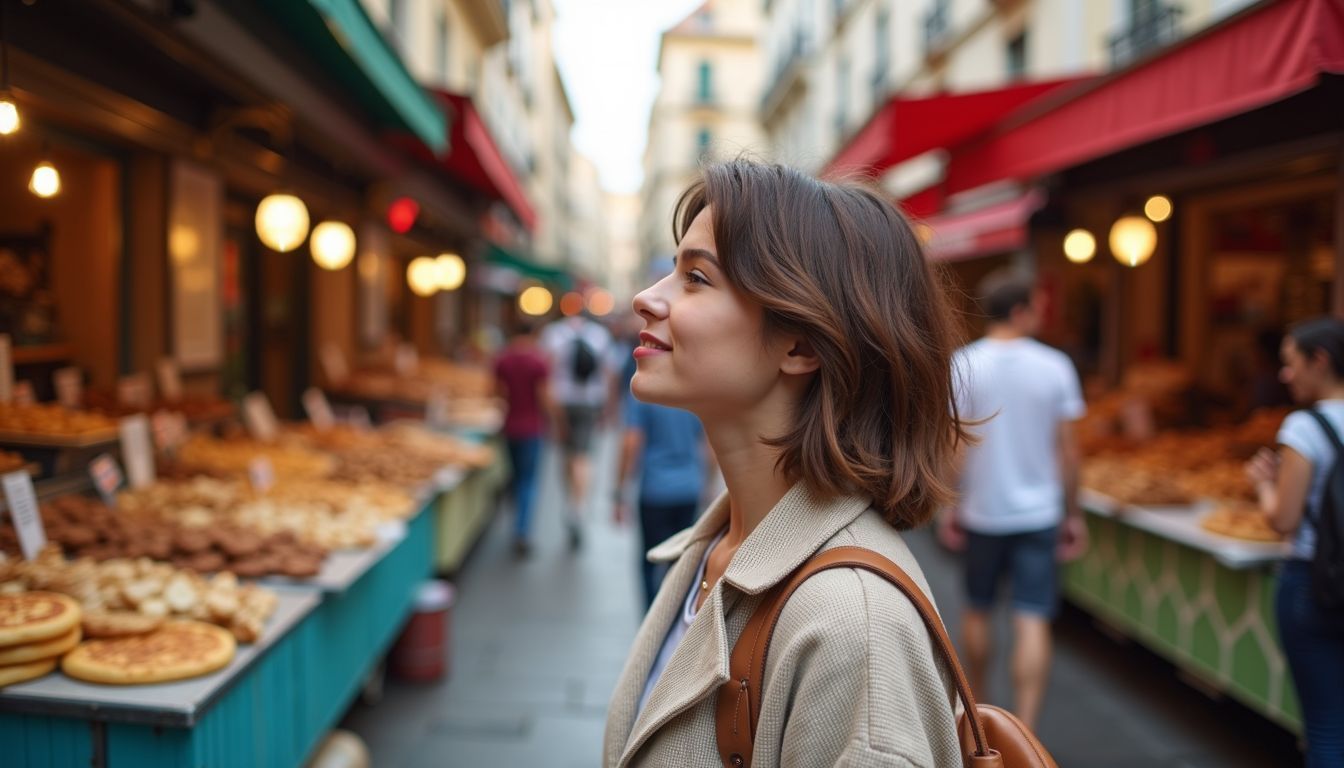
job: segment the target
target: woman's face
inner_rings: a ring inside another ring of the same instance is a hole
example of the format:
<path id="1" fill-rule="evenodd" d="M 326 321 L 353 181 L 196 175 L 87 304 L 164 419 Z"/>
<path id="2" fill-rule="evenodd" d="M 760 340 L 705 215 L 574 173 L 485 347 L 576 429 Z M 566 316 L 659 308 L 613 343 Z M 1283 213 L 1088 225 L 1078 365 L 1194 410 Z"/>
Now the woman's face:
<path id="1" fill-rule="evenodd" d="M 1328 364 L 1325 360 L 1306 355 L 1300 350 L 1291 337 L 1286 337 L 1281 344 L 1281 356 L 1283 365 L 1280 371 L 1280 380 L 1287 386 L 1295 401 L 1302 403 L 1309 403 L 1320 399 L 1326 380 Z"/>
<path id="2" fill-rule="evenodd" d="M 645 321 L 639 344 L 634 351 L 638 368 L 630 386 L 634 395 L 642 401 L 682 408 L 702 416 L 739 413 L 762 400 L 779 377 L 778 361 L 787 339 L 765 339 L 763 309 L 732 286 L 721 269 L 712 230 L 710 211 L 706 208 L 695 217 L 678 249 L 673 272 L 634 297 L 634 309 Z"/>

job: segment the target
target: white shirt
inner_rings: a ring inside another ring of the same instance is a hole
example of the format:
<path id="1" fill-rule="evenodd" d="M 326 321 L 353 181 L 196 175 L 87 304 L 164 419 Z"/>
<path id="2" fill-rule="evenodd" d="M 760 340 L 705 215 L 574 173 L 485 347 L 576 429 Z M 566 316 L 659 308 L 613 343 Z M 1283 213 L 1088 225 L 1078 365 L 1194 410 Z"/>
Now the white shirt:
<path id="1" fill-rule="evenodd" d="M 540 344 L 550 357 L 552 365 L 549 379 L 552 395 L 561 405 L 603 406 L 608 396 L 607 379 L 610 372 L 610 349 L 613 340 L 607 330 L 597 323 L 576 315 L 553 323 L 543 330 L 540 339 Z M 591 347 L 599 367 L 582 383 L 575 380 L 572 371 L 573 341 L 580 335 Z"/>
<path id="2" fill-rule="evenodd" d="M 1336 458 L 1334 448 L 1316 420 L 1308 413 L 1297 411 L 1286 416 L 1277 435 L 1277 442 L 1296 451 L 1311 463 L 1311 475 L 1302 522 L 1295 533 L 1292 546 L 1292 558 L 1310 560 L 1315 556 L 1316 532 L 1312 520 L 1316 518 L 1324 498 L 1326 477 Z M 1344 400 L 1321 400 L 1312 407 L 1321 412 L 1344 440 Z"/>
<path id="3" fill-rule="evenodd" d="M 956 401 L 962 420 L 989 420 L 969 429 L 980 441 L 968 449 L 961 482 L 960 523 L 971 532 L 1000 535 L 1043 530 L 1061 523 L 1064 513 L 1063 487 L 1059 472 L 1057 430 L 1059 423 L 1079 419 L 1086 410 L 1077 373 L 1065 354 L 1030 338 L 1002 340 L 984 338 L 959 350 L 954 359 Z"/>

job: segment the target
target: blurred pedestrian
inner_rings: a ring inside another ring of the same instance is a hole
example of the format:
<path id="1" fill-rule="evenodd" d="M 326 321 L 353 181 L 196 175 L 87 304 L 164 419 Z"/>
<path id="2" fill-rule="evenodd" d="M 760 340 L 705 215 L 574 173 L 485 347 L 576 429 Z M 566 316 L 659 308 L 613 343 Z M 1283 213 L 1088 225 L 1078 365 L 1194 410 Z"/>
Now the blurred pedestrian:
<path id="1" fill-rule="evenodd" d="M 543 331 L 541 342 L 551 361 L 550 389 L 554 407 L 555 436 L 564 460 L 563 483 L 565 490 L 564 511 L 570 548 L 575 551 L 581 546 L 584 511 L 588 503 L 592 468 L 591 455 L 596 434 L 603 420 L 614 412 L 613 391 L 614 374 L 609 363 L 612 338 L 604 327 L 582 314 L 556 320 Z"/>
<path id="2" fill-rule="evenodd" d="M 531 550 L 531 523 L 547 416 L 549 362 L 538 344 L 534 326 L 527 320 L 520 322 L 517 332 L 497 358 L 494 368 L 499 394 L 507 400 L 508 408 L 503 430 L 512 467 L 510 489 L 515 503 L 514 550 L 518 556 L 526 556 Z"/>
<path id="3" fill-rule="evenodd" d="M 988 318 L 985 336 L 958 351 L 955 362 L 956 404 L 978 440 L 965 447 L 959 474 L 960 501 L 943 516 L 939 537 L 951 548 L 963 551 L 967 605 L 962 621 L 963 645 L 972 690 L 985 691 L 993 645 L 992 614 L 1002 580 L 1010 580 L 1013 620 L 1012 675 L 1015 713 L 1031 729 L 1036 725 L 1045 692 L 1052 655 L 1051 624 L 1058 605 L 1058 561 L 1076 558 L 1086 549 L 1087 530 L 1077 498 L 1080 457 L 1074 423 L 1086 412 L 1077 372 L 1066 355 L 1035 340 L 1042 317 L 1042 297 L 1030 278 L 1009 271 L 989 275 L 979 288 L 981 308 Z"/>
<path id="4" fill-rule="evenodd" d="M 730 653 L 761 596 L 820 550 L 847 545 L 867 547 L 895 561 L 923 586 L 924 575 L 898 532 L 924 523 L 952 494 L 942 472 L 962 432 L 952 405 L 950 361 L 956 343 L 944 293 L 910 226 L 882 192 L 867 186 L 821 182 L 789 168 L 741 160 L 707 166 L 676 206 L 677 269 L 634 299 L 645 324 L 631 391 L 641 401 L 683 409 L 700 418 L 728 488 L 688 530 L 652 549 L 651 560 L 673 564 L 643 622 L 614 693 L 606 727 L 604 765 L 718 766 L 715 711 Z M 809 578 L 792 595 L 773 630 L 754 739 L 753 765 L 962 766 L 952 702 L 955 694 L 914 605 L 888 580 L 861 569 L 840 568 Z"/>
<path id="5" fill-rule="evenodd" d="M 1339 457 L 1330 434 L 1344 435 L 1344 321 L 1326 316 L 1293 326 L 1281 344 L 1281 380 L 1287 385 L 1295 401 L 1307 407 L 1286 416 L 1277 436 L 1278 450 L 1263 449 L 1247 464 L 1247 474 L 1255 484 L 1261 507 L 1273 529 L 1292 538 L 1291 556 L 1281 564 L 1275 606 L 1279 635 L 1298 696 L 1304 726 L 1307 768 L 1344 768 L 1344 614 L 1320 605 L 1313 593 L 1311 568 L 1318 544 L 1318 523 L 1323 517 L 1327 476 Z"/>
<path id="6" fill-rule="evenodd" d="M 630 498 L 633 492 L 631 479 L 636 465 L 640 471 L 638 502 L 641 543 L 641 571 L 646 609 L 650 606 L 668 569 L 668 564 L 650 562 L 643 554 L 694 522 L 709 470 L 708 450 L 700 420 L 688 411 L 641 402 L 627 394 L 624 411 L 624 429 L 616 490 L 614 517 L 618 524 L 629 519 Z"/>

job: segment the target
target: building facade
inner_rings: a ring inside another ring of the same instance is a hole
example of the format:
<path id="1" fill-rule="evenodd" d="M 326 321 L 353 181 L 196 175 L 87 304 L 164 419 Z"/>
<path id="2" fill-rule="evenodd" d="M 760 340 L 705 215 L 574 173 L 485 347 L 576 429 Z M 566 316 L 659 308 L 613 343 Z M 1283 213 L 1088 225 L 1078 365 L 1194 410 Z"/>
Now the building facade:
<path id="1" fill-rule="evenodd" d="M 757 116 L 763 69 L 758 43 L 762 4 L 757 0 L 711 0 L 663 35 L 657 64 L 661 82 L 651 113 L 645 155 L 638 242 L 644 263 L 672 253 L 671 216 L 678 195 L 688 185 L 703 159 L 732 157 L 744 153 L 768 156 L 766 139 Z"/>

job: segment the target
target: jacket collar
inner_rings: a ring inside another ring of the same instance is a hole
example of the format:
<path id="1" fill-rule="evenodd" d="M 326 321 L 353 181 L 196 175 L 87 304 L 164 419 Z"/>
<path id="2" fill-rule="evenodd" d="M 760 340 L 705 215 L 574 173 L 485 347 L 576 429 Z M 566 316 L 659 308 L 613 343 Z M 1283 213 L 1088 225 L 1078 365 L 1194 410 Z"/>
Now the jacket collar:
<path id="1" fill-rule="evenodd" d="M 723 582 L 746 594 L 757 595 L 780 582 L 870 506 L 867 498 L 851 496 L 820 500 L 799 482 L 780 500 L 739 548 L 725 574 Z M 715 691 L 727 680 L 731 647 L 727 634 L 727 614 L 737 602 L 736 596 L 716 587 L 710 594 L 662 674 L 642 712 L 636 717 L 632 709 L 618 727 L 620 733 L 630 729 L 616 765 L 625 767 L 641 747 L 659 728 Z M 637 701 L 671 623 L 675 621 L 698 569 L 699 562 L 714 535 L 728 524 L 728 496 L 722 493 L 695 525 L 649 551 L 649 560 L 656 562 L 678 561 L 669 574 L 634 645 L 630 668 L 614 698 L 619 701 Z"/>
<path id="2" fill-rule="evenodd" d="M 815 496 L 801 480 L 789 490 L 741 545 L 724 575 L 725 582 L 748 594 L 759 594 L 783 580 L 837 533 L 851 523 L 871 505 L 868 498 L 853 495 L 823 499 Z M 649 551 L 648 558 L 655 563 L 676 561 L 691 547 L 708 541 L 728 524 L 729 512 L 728 496 L 726 492 L 718 497 L 696 524 Z"/>

